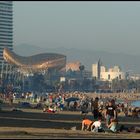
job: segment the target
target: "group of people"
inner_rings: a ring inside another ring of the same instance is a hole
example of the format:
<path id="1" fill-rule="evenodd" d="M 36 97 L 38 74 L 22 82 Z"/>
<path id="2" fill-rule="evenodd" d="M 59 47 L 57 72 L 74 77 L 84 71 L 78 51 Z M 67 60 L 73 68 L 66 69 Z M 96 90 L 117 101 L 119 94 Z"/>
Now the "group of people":
<path id="1" fill-rule="evenodd" d="M 119 126 L 118 123 L 117 119 L 111 118 L 108 124 L 104 127 L 103 128 L 102 120 L 101 118 L 97 118 L 99 119 L 95 121 L 92 121 L 86 118 L 85 117 L 82 121 L 82 125 L 81 130 L 84 131 L 99 132 L 105 132 L 103 133 L 108 132 L 116 133 L 127 132 L 140 133 L 140 127 L 138 126 L 133 126 L 129 127 L 122 125 Z"/>
<path id="2" fill-rule="evenodd" d="M 112 131 L 112 132 L 116 132 L 117 130 L 117 114 L 115 106 L 113 103 L 113 100 L 110 100 L 106 106 L 105 110 L 104 115 L 99 112 L 99 108 L 98 103 L 99 99 L 97 96 L 94 101 L 92 100 L 91 104 L 91 108 L 93 116 L 95 121 L 94 122 L 86 118 L 86 116 L 84 116 L 84 118 L 82 122 L 82 129 L 83 131 L 85 126 L 87 127 L 86 130 L 90 129 L 91 131 L 98 132 L 105 132 L 105 131 L 102 126 L 102 123 L 101 123 L 104 118 L 106 121 L 106 127 Z"/>
<path id="3" fill-rule="evenodd" d="M 34 104 L 35 103 L 40 104 L 45 107 L 56 108 L 62 110 L 66 109 L 64 110 L 80 111 L 83 113 L 81 114 L 86 114 L 90 111 L 92 111 L 93 114 L 96 119 L 98 115 L 101 116 L 102 112 L 102 110 L 104 110 L 107 103 L 109 103 L 106 101 L 110 99 L 110 98 L 114 99 L 114 103 L 119 97 L 125 98 L 124 103 L 119 102 L 116 106 L 117 112 L 124 112 L 125 116 L 127 116 L 130 114 L 127 112 L 132 112 L 133 116 L 138 116 L 138 111 L 140 111 L 140 109 L 138 108 L 133 108 L 128 104 L 127 97 L 135 97 L 139 98 L 139 96 L 137 95 L 125 95 L 125 92 L 123 96 L 123 94 L 114 95 L 114 92 L 113 94 L 109 96 L 109 94 L 101 95 L 100 93 L 99 95 L 95 94 L 90 95 L 90 93 L 73 92 L 59 93 L 48 93 L 43 95 L 43 94 L 38 95 L 37 93 L 33 94 L 32 92 L 28 92 L 30 93 L 22 94 L 16 98 L 17 94 L 13 93 L 12 95 L 12 93 L 5 95 L 7 94 L 1 94 L 0 98 L 2 98 L 5 102 L 7 98 L 10 104 L 11 104 L 17 99 L 23 100 Z M 74 102 L 64 102 L 69 98 L 70 98 L 73 97 L 79 98 L 79 100 Z M 95 96 L 96 95 L 98 96 Z"/>
<path id="4" fill-rule="evenodd" d="M 110 132 L 108 131 L 113 132 L 115 132 L 113 133 L 118 132 L 117 125 L 118 123 L 116 119 L 111 118 L 110 121 L 106 126 L 106 128 L 103 127 L 102 122 L 102 118 L 98 118 L 98 120 L 94 121 L 92 121 L 86 118 L 85 117 L 82 121 L 82 126 L 81 130 L 85 130 L 88 131 L 89 130 L 93 132 Z"/>
<path id="5" fill-rule="evenodd" d="M 80 110 L 82 115 L 83 115 L 82 126 L 81 130 L 89 130 L 93 132 L 104 132 L 108 131 L 115 132 L 120 132 L 124 131 L 133 132 L 131 131 L 139 132 L 140 130 L 140 128 L 139 127 L 135 127 L 129 128 L 125 126 L 119 126 L 118 116 L 118 112 L 121 111 L 123 111 L 124 112 L 126 116 L 128 116 L 129 106 L 127 102 L 123 104 L 120 103 L 116 104 L 116 100 L 113 98 L 109 98 L 107 97 L 105 98 L 101 96 L 100 97 L 98 96 L 94 98 L 89 96 L 86 94 L 78 92 L 73 92 L 75 93 L 49 93 L 44 96 L 36 96 L 32 94 L 27 94 L 20 96 L 23 98 L 32 98 L 36 99 L 37 103 L 40 103 L 44 105 L 43 108 L 43 112 L 51 112 L 55 113 L 58 109 L 62 110 L 66 109 L 70 109 L 71 105 L 75 111 L 78 109 Z M 73 104 L 67 102 L 67 104 L 65 104 L 66 99 L 70 98 L 71 97 L 75 97 L 80 99 L 78 101 L 74 101 Z M 11 103 L 12 103 L 15 98 L 12 98 L 12 94 L 9 94 L 9 96 L 5 96 L 1 95 L 0 98 L 4 98 L 5 99 L 6 97 L 10 99 Z M 91 111 L 93 115 L 93 120 L 88 119 L 87 116 L 87 115 L 89 111 Z M 132 114 L 136 114 L 137 111 L 135 110 L 131 110 L 132 112 Z M 105 121 L 105 125 L 103 128 L 103 121 Z M 105 101 L 103 100 L 106 99 Z"/>
<path id="6" fill-rule="evenodd" d="M 140 132 L 140 128 L 139 126 L 135 127 L 130 127 L 130 128 L 123 125 L 117 125 L 119 124 L 118 121 L 118 117 L 117 106 L 114 99 L 112 99 L 106 102 L 102 109 L 99 106 L 99 99 L 97 96 L 94 101 L 92 98 L 91 103 L 91 110 L 93 115 L 94 121 L 88 119 L 86 114 L 85 116 L 84 114 L 84 117 L 82 121 L 82 126 L 81 130 L 89 130 L 93 132 L 113 132 L 113 133 L 125 131 L 130 132 Z M 102 121 L 105 120 L 105 125 L 103 128 Z"/>

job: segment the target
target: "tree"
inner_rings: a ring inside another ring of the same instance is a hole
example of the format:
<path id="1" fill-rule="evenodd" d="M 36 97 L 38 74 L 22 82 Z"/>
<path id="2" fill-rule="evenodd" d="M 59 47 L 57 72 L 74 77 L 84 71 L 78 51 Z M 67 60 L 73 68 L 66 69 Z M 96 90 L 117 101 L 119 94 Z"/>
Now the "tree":
<path id="1" fill-rule="evenodd" d="M 140 80 L 137 80 L 136 83 L 136 91 L 139 92 L 140 92 Z"/>
<path id="2" fill-rule="evenodd" d="M 83 71 L 85 69 L 84 65 L 80 65 L 79 68 L 80 71 Z"/>
<path id="3" fill-rule="evenodd" d="M 81 75 L 82 79 L 83 77 L 83 72 L 85 68 L 84 65 L 80 65 L 79 68 Z"/>
<path id="4" fill-rule="evenodd" d="M 32 79 L 32 86 L 34 91 L 43 92 L 45 90 L 46 86 L 45 81 L 44 83 L 45 79 L 44 81 L 44 76 L 41 74 L 35 73 Z"/>

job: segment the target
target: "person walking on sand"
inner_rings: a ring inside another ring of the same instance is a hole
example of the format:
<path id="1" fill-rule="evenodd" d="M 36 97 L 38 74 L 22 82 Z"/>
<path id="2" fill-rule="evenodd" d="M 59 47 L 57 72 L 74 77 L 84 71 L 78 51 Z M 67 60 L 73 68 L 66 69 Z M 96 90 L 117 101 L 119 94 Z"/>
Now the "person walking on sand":
<path id="1" fill-rule="evenodd" d="M 94 117 L 94 119 L 98 119 L 99 115 L 99 102 L 98 104 L 99 98 L 97 96 L 94 101 L 92 98 L 91 103 L 91 110 Z"/>
<path id="2" fill-rule="evenodd" d="M 106 122 L 106 126 L 108 126 L 110 124 L 111 120 L 111 118 L 117 119 L 117 115 L 116 108 L 113 104 L 112 106 L 112 102 L 110 100 L 108 106 L 106 106 L 105 115 Z"/>

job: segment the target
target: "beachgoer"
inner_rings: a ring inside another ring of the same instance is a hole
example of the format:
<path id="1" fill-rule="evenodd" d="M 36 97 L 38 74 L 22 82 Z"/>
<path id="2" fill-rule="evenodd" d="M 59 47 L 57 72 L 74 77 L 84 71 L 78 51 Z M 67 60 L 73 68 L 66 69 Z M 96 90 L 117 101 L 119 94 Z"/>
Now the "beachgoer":
<path id="1" fill-rule="evenodd" d="M 99 112 L 98 108 L 99 110 L 98 105 L 99 107 L 98 103 L 99 99 L 97 96 L 93 102 L 93 98 L 91 101 L 91 107 L 92 113 L 94 117 L 94 119 L 98 119 L 99 113 Z"/>
<path id="2" fill-rule="evenodd" d="M 94 132 L 105 132 L 102 126 L 102 119 L 100 117 L 97 122 L 96 120 L 91 126 L 91 131 Z"/>
<path id="3" fill-rule="evenodd" d="M 74 111 L 78 110 L 77 109 L 78 104 L 77 101 L 75 101 L 73 107 Z"/>
<path id="4" fill-rule="evenodd" d="M 117 120 L 112 118 L 110 124 L 109 123 L 108 127 L 111 131 L 112 132 L 117 132 L 117 127 L 118 121 Z"/>
<path id="5" fill-rule="evenodd" d="M 82 126 L 81 130 L 87 130 L 91 129 L 91 127 L 93 123 L 94 122 L 86 118 L 83 118 L 82 122 Z"/>
<path id="6" fill-rule="evenodd" d="M 81 114 L 85 116 L 88 114 L 88 102 L 84 101 L 81 107 Z"/>
<path id="7" fill-rule="evenodd" d="M 110 123 L 111 118 L 112 118 L 116 119 L 117 115 L 116 110 L 117 109 L 113 106 L 111 101 L 110 100 L 108 106 L 106 106 L 105 116 L 106 120 L 106 125 L 107 127 Z"/>

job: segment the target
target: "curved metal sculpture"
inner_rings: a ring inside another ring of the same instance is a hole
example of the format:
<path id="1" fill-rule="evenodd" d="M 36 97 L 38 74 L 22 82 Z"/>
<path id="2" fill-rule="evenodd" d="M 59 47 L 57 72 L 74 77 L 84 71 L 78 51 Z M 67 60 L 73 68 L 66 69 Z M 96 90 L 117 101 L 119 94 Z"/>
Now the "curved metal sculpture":
<path id="1" fill-rule="evenodd" d="M 27 73 L 32 72 L 32 73 L 34 72 L 43 71 L 41 70 L 55 69 L 59 70 L 63 68 L 64 66 L 65 68 L 66 62 L 66 56 L 60 54 L 52 53 L 44 53 L 31 56 L 27 57 L 20 56 L 15 53 L 7 48 L 4 48 L 3 53 L 4 60 L 9 63 L 16 66 L 24 71 L 29 72 Z"/>

